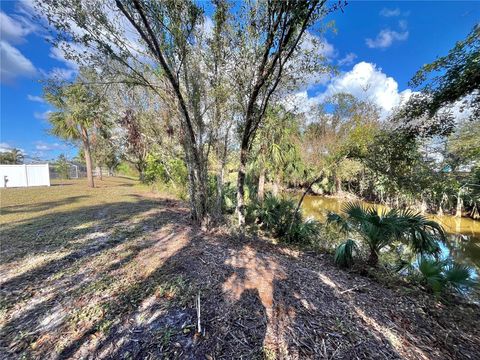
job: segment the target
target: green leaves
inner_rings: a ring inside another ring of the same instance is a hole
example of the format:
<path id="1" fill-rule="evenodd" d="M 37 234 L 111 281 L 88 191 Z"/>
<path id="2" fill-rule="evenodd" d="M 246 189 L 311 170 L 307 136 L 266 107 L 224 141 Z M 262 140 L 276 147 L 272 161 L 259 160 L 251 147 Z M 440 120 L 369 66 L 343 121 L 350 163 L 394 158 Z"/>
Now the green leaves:
<path id="1" fill-rule="evenodd" d="M 353 256 L 354 252 L 358 251 L 358 247 L 356 243 L 352 239 L 348 239 L 348 240 L 337 247 L 334 257 L 335 264 L 342 268 L 350 268 L 353 264 Z"/>
<path id="2" fill-rule="evenodd" d="M 446 265 L 444 270 L 444 274 L 447 284 L 457 291 L 461 291 L 466 288 L 471 287 L 476 285 L 476 283 L 471 276 L 472 272 L 472 268 L 468 266 L 463 264 L 454 263 L 450 263 Z"/>
<path id="3" fill-rule="evenodd" d="M 421 257 L 419 261 L 418 269 L 421 276 L 421 280 L 436 294 L 439 294 L 448 289 L 460 292 L 464 291 L 471 287 L 476 286 L 477 283 L 472 278 L 473 271 L 471 267 L 446 260 L 437 260 L 433 258 Z"/>
<path id="4" fill-rule="evenodd" d="M 337 224 L 345 233 L 353 232 L 359 235 L 367 244 L 372 254 L 377 254 L 386 246 L 398 241 L 405 242 L 415 254 L 438 254 L 440 250 L 439 246 L 439 242 L 445 240 L 445 233 L 441 226 L 435 222 L 428 219 L 420 214 L 408 209 L 396 210 L 398 209 L 384 210 L 380 211 L 373 206 L 366 207 L 359 203 L 349 202 L 344 205 L 343 210 L 345 216 L 341 216 L 333 213 L 328 214 L 327 218 L 327 222 Z M 371 256 L 376 262 L 371 265 L 376 265 L 377 256 Z"/>
<path id="5" fill-rule="evenodd" d="M 254 202 L 247 207 L 247 221 L 251 223 L 255 221 L 259 223 L 261 228 L 283 241 L 287 243 L 300 244 L 306 245 L 311 244 L 318 239 L 320 232 L 320 223 L 315 220 L 308 220 L 304 221 L 300 212 L 296 212 L 296 203 L 289 199 L 276 197 L 268 193 L 262 203 Z"/>
<path id="6" fill-rule="evenodd" d="M 445 280 L 442 273 L 442 266 L 443 266 L 442 262 L 437 261 L 433 259 L 422 258 L 419 264 L 419 270 L 423 278 L 423 280 L 433 291 L 433 292 L 437 293 L 441 292 L 444 286 Z"/>
<path id="7" fill-rule="evenodd" d="M 402 107 L 396 117 L 411 129 L 413 134 L 422 136 L 447 135 L 451 133 L 455 126 L 455 122 L 449 111 L 444 111 L 446 107 L 451 106 L 457 102 L 461 102 L 461 109 L 468 108 L 472 110 L 470 120 L 480 117 L 480 95 L 477 90 L 480 82 L 480 25 L 476 24 L 465 40 L 457 42 L 447 55 L 438 58 L 433 62 L 422 67 L 411 80 L 411 86 L 423 86 L 422 93 L 413 95 Z"/>
<path id="8" fill-rule="evenodd" d="M 66 140 L 78 140 L 82 138 L 81 128 L 89 129 L 95 125 L 100 126 L 99 121 L 103 112 L 103 108 L 101 102 L 101 98 L 94 87 L 84 84 L 84 80 L 93 76 L 89 71 L 81 68 L 81 74 L 75 83 L 62 85 L 54 84 L 45 87 L 44 92 L 44 96 L 48 103 L 55 107 L 56 111 L 49 113 L 48 120 L 52 126 L 50 132 L 54 135 Z"/>

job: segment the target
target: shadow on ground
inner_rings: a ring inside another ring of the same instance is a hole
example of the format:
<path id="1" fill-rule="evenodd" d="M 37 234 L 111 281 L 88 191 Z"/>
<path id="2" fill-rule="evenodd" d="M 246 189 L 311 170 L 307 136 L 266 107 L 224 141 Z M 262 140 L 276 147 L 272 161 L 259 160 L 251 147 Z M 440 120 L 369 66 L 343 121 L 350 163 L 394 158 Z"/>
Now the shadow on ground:
<path id="1" fill-rule="evenodd" d="M 180 202 L 137 196 L 133 202 L 122 202 L 48 215 L 8 225 L 4 232 L 10 239 L 20 238 L 19 244 L 10 243 L 4 256 L 7 276 L 2 278 L 2 316 L 0 342 L 2 358 L 75 359 L 169 358 L 190 359 L 274 358 L 309 359 L 380 359 L 473 358 L 480 345 L 478 307 L 444 309 L 433 307 L 426 299 L 414 300 L 398 291 L 386 288 L 368 279 L 338 270 L 326 258 L 272 245 L 262 240 L 232 237 L 226 231 L 202 232 L 190 222 L 187 209 Z M 201 322 L 204 334 L 196 334 L 197 316 L 195 306 L 198 295 L 201 300 Z M 35 228 L 39 236 L 29 243 L 22 233 Z"/>

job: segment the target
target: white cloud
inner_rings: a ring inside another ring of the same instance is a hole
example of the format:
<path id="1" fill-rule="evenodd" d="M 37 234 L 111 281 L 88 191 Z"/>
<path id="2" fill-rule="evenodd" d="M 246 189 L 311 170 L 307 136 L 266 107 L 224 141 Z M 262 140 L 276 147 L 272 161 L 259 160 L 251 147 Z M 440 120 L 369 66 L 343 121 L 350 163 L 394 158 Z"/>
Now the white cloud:
<path id="1" fill-rule="evenodd" d="M 317 51 L 321 55 L 330 60 L 336 56 L 336 51 L 333 45 L 329 43 L 326 39 L 313 34 L 310 32 L 306 31 L 302 38 L 300 46 L 304 51 Z"/>
<path id="2" fill-rule="evenodd" d="M 348 93 L 362 100 L 370 101 L 379 107 L 382 117 L 386 117 L 395 107 L 401 104 L 411 96 L 412 92 L 410 89 L 399 91 L 397 82 L 391 77 L 389 77 L 373 64 L 365 62 L 360 62 L 355 65 L 352 70 L 344 73 L 332 79 L 324 92 L 313 97 L 309 97 L 306 90 L 289 96 L 284 99 L 283 104 L 287 110 L 294 111 L 308 115 L 315 106 L 324 101 L 329 97 L 338 93 Z"/>
<path id="3" fill-rule="evenodd" d="M 69 80 L 75 75 L 77 70 L 73 69 L 63 68 L 54 68 L 49 72 L 45 75 L 49 78 L 54 78 L 60 80 Z"/>
<path id="4" fill-rule="evenodd" d="M 11 43 L 16 44 L 24 42 L 24 37 L 34 30 L 29 24 L 23 21 L 16 20 L 3 12 L 4 11 L 0 11 L 0 32 L 2 40 Z"/>
<path id="5" fill-rule="evenodd" d="M 10 152 L 11 150 L 15 148 L 21 152 L 21 153 L 25 155 L 26 154 L 24 150 L 25 149 L 14 147 L 16 146 L 11 146 L 11 145 L 5 142 L 1 142 L 0 145 L 0 152 Z"/>
<path id="6" fill-rule="evenodd" d="M 341 75 L 333 79 L 323 94 L 319 95 L 319 99 L 323 100 L 330 96 L 340 92 L 349 93 L 361 99 L 372 101 L 386 114 L 401 103 L 410 97 L 411 93 L 410 88 L 399 93 L 398 84 L 392 77 L 389 77 L 373 64 L 365 62 L 360 62 L 355 65 L 352 70 Z"/>
<path id="7" fill-rule="evenodd" d="M 28 94 L 30 95 L 27 95 L 27 99 L 34 102 L 45 103 L 45 101 L 42 97 L 33 95 Z"/>
<path id="8" fill-rule="evenodd" d="M 406 11 L 402 12 L 399 8 L 383 8 L 380 12 L 379 14 L 384 17 L 393 17 L 404 16 L 408 16 L 410 15 L 410 11 Z"/>
<path id="9" fill-rule="evenodd" d="M 401 14 L 401 12 L 399 8 L 390 9 L 388 8 L 384 8 L 380 11 L 380 15 L 386 17 L 391 17 L 400 16 Z"/>
<path id="10" fill-rule="evenodd" d="M 42 151 L 42 152 L 46 151 L 50 151 L 62 149 L 66 149 L 68 147 L 64 144 L 58 143 L 47 143 L 43 141 L 40 140 L 35 142 L 35 149 L 38 151 Z"/>
<path id="11" fill-rule="evenodd" d="M 382 29 L 375 39 L 367 38 L 366 43 L 369 48 L 386 48 L 392 45 L 394 41 L 403 41 L 408 39 L 409 33 L 407 30 L 400 32 L 395 31 L 388 29 Z"/>
<path id="12" fill-rule="evenodd" d="M 34 112 L 34 116 L 36 119 L 43 120 L 48 120 L 48 115 L 53 112 L 50 110 L 43 112 Z"/>
<path id="13" fill-rule="evenodd" d="M 23 55 L 19 50 L 8 43 L 8 42 L 1 40 L 0 43 L 0 56 L 2 60 L 0 65 L 1 73 L 1 83 L 11 83 L 16 78 L 20 76 L 31 77 L 35 75 L 37 71 L 32 62 Z"/>
<path id="14" fill-rule="evenodd" d="M 0 152 L 9 152 L 12 148 L 13 150 L 13 147 L 7 143 L 3 142 L 1 143 L 0 144 Z"/>
<path id="15" fill-rule="evenodd" d="M 341 66 L 348 66 L 352 65 L 357 57 L 357 55 L 356 54 L 351 52 L 346 55 L 342 59 L 338 60 L 338 65 Z"/>
<path id="16" fill-rule="evenodd" d="M 37 71 L 31 61 L 28 59 L 15 47 L 11 44 L 17 44 L 25 42 L 25 37 L 34 30 L 34 26 L 27 20 L 20 16 L 13 17 L 8 15 L 2 11 L 0 11 L 0 30 L 1 38 L 0 43 L 1 51 L 0 55 L 1 59 L 0 65 L 1 73 L 1 83 L 12 83 L 16 78 L 21 76 L 30 77 L 36 74 Z"/>

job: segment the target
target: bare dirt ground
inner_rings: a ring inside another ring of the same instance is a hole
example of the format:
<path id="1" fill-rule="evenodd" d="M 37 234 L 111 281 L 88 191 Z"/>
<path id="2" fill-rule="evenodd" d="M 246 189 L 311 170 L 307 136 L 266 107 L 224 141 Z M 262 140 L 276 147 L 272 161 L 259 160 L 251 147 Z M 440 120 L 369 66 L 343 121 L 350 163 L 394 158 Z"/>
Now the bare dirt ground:
<path id="1" fill-rule="evenodd" d="M 262 239 L 246 237 L 241 239 L 225 229 L 204 233 L 190 222 L 187 209 L 183 203 L 153 194 L 129 180 L 114 178 L 100 182 L 97 189 L 86 189 L 84 184 L 73 181 L 52 188 L 2 190 L 1 249 L 0 358 L 68 359 L 256 359 L 478 359 L 480 346 L 480 310 L 478 306 L 458 303 L 445 305 L 415 291 L 397 287 L 388 288 L 368 278 L 334 268 L 330 256 L 302 252 L 272 244 Z M 196 335 L 197 318 L 195 305 L 198 294 L 201 300 L 201 322 L 205 333 Z"/>

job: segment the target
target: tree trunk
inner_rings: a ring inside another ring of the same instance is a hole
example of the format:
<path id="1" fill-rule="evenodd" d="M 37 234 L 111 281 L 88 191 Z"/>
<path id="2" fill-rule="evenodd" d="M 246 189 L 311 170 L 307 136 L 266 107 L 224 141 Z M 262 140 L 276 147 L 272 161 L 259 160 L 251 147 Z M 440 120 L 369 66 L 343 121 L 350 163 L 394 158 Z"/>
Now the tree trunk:
<path id="1" fill-rule="evenodd" d="M 245 175 L 247 159 L 247 145 L 242 143 L 242 146 L 240 152 L 240 161 L 238 173 L 237 184 L 237 206 L 236 213 L 237 211 L 238 224 L 240 228 L 243 228 L 245 224 L 245 210 L 244 197 Z"/>
<path id="2" fill-rule="evenodd" d="M 222 214 L 223 194 L 223 185 L 224 171 L 224 167 L 222 163 L 220 170 L 217 174 L 217 189 L 216 210 L 216 214 L 217 218 L 221 218 Z"/>
<path id="3" fill-rule="evenodd" d="M 378 255 L 376 251 L 372 249 L 371 248 L 369 257 L 368 262 L 368 264 L 373 267 L 377 267 L 378 263 Z"/>
<path id="4" fill-rule="evenodd" d="M 260 203 L 262 203 L 264 199 L 264 195 L 265 177 L 265 169 L 262 165 L 259 176 L 257 193 L 257 197 Z"/>
<path id="5" fill-rule="evenodd" d="M 341 179 L 336 176 L 335 176 L 334 180 L 335 184 L 335 193 L 337 194 L 341 192 L 342 190 L 342 186 Z"/>
<path id="6" fill-rule="evenodd" d="M 90 148 L 90 144 L 87 130 L 84 126 L 81 129 L 83 145 L 84 147 L 84 152 L 86 165 L 87 175 L 88 186 L 93 188 L 94 186 L 94 181 L 92 169 L 92 162 Z"/>
<path id="7" fill-rule="evenodd" d="M 200 163 L 199 165 L 189 153 L 192 149 L 185 149 L 187 153 L 186 162 L 187 160 L 187 167 L 189 175 L 189 183 L 188 181 L 190 203 L 191 207 L 192 219 L 202 225 L 208 226 L 207 212 L 206 195 L 206 179 L 204 175 Z"/>
<path id="8" fill-rule="evenodd" d="M 274 180 L 272 192 L 275 197 L 278 196 L 279 192 L 280 185 L 280 181 L 278 175 L 276 175 Z"/>
<path id="9" fill-rule="evenodd" d="M 459 217 L 463 216 L 462 215 L 463 199 L 462 201 L 461 194 L 461 189 L 462 191 L 461 187 L 458 192 L 457 198 L 456 215 L 454 216 Z"/>
<path id="10" fill-rule="evenodd" d="M 102 168 L 99 166 L 96 168 L 98 169 L 99 177 L 100 180 L 103 180 Z"/>

